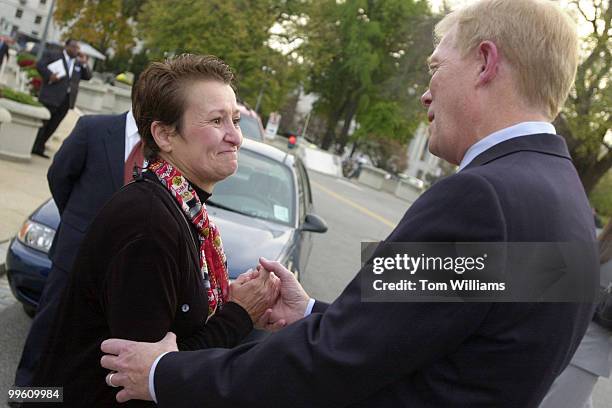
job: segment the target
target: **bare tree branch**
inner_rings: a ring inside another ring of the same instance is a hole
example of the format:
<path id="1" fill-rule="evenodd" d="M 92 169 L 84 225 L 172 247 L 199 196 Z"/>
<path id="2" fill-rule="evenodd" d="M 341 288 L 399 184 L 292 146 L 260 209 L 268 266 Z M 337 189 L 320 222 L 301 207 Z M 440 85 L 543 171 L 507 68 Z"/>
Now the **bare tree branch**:
<path id="1" fill-rule="evenodd" d="M 593 18 L 594 19 L 590 19 L 581 6 L 579 0 L 576 0 L 572 2 L 587 22 L 590 22 L 593 27 L 593 31 L 599 36 L 599 34 L 597 24 L 597 15 L 598 5 L 593 2 L 593 5 L 595 10 L 595 14 Z"/>

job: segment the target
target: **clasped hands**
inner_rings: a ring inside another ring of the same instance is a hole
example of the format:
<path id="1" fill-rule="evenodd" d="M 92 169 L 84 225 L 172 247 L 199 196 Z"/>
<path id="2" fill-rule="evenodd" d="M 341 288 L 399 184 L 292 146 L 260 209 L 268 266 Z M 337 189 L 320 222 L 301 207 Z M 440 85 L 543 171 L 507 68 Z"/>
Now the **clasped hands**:
<path id="1" fill-rule="evenodd" d="M 292 273 L 279 263 L 260 258 L 257 268 L 249 271 L 239 277 L 230 287 L 229 300 L 238 303 L 248 312 L 256 327 L 272 331 L 277 330 L 302 318 L 306 310 L 310 298 Z M 117 339 L 105 340 L 100 347 L 104 355 L 101 360 L 101 366 L 111 371 L 106 378 L 107 385 L 122 388 L 116 395 L 117 402 L 123 402 L 133 399 L 152 400 L 148 385 L 150 370 L 155 360 L 165 352 L 178 351 L 176 336 L 170 332 L 158 343 L 148 343 Z"/>
<path id="2" fill-rule="evenodd" d="M 260 258 L 260 263 L 257 267 L 246 272 L 238 277 L 230 287 L 230 300 L 242 306 L 249 314 L 256 328 L 271 331 L 275 331 L 303 317 L 310 297 L 303 289 L 293 274 L 279 263 Z"/>

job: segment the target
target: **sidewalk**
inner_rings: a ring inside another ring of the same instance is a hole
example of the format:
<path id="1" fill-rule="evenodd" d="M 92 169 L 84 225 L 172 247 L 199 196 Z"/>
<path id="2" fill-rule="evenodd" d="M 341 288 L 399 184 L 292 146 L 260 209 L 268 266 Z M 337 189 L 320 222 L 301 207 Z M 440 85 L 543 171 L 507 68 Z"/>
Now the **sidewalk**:
<path id="1" fill-rule="evenodd" d="M 0 181 L 0 210 L 0 243 L 12 238 L 20 228 L 25 218 L 45 200 L 51 196 L 45 176 L 52 160 L 32 155 L 32 160 L 28 162 L 16 162 L 0 159 L 0 174 L 4 174 Z M 81 115 L 79 111 L 71 110 L 60 125 L 52 138 L 47 143 L 47 152 L 52 155 L 58 150 L 61 144 L 71 131 Z"/>
<path id="2" fill-rule="evenodd" d="M 51 160 L 33 155 L 31 162 L 16 162 L 0 159 L 0 174 L 4 174 L 0 181 L 0 225 L 0 276 L 4 274 L 4 263 L 8 242 L 18 231 L 27 217 L 50 196 L 46 175 Z M 53 155 L 59 148 L 64 139 L 69 135 L 82 113 L 77 110 L 70 110 L 51 139 L 47 143 L 47 153 Z"/>

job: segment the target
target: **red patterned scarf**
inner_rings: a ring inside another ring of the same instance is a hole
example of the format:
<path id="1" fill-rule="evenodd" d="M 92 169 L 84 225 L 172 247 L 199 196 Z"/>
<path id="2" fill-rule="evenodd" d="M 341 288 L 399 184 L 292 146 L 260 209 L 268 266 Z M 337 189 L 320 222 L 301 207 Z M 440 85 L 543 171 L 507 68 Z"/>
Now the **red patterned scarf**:
<path id="1" fill-rule="evenodd" d="M 205 206 L 200 200 L 196 192 L 181 173 L 169 163 L 159 157 L 148 165 L 148 169 L 154 173 L 162 183 L 170 192 L 198 232 L 200 245 L 200 269 L 208 294 L 209 318 L 227 301 L 229 293 L 229 282 L 225 256 L 218 228 L 210 220 Z"/>

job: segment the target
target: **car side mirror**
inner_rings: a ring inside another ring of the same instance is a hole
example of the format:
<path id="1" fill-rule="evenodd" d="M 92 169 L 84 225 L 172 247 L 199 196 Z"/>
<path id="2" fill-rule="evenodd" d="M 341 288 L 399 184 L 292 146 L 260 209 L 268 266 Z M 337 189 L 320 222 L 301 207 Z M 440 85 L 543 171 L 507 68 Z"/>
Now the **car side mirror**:
<path id="1" fill-rule="evenodd" d="M 299 227 L 303 231 L 308 231 L 318 233 L 325 233 L 328 229 L 326 222 L 320 217 L 314 214 L 310 213 L 306 215 L 304 223 Z"/>

